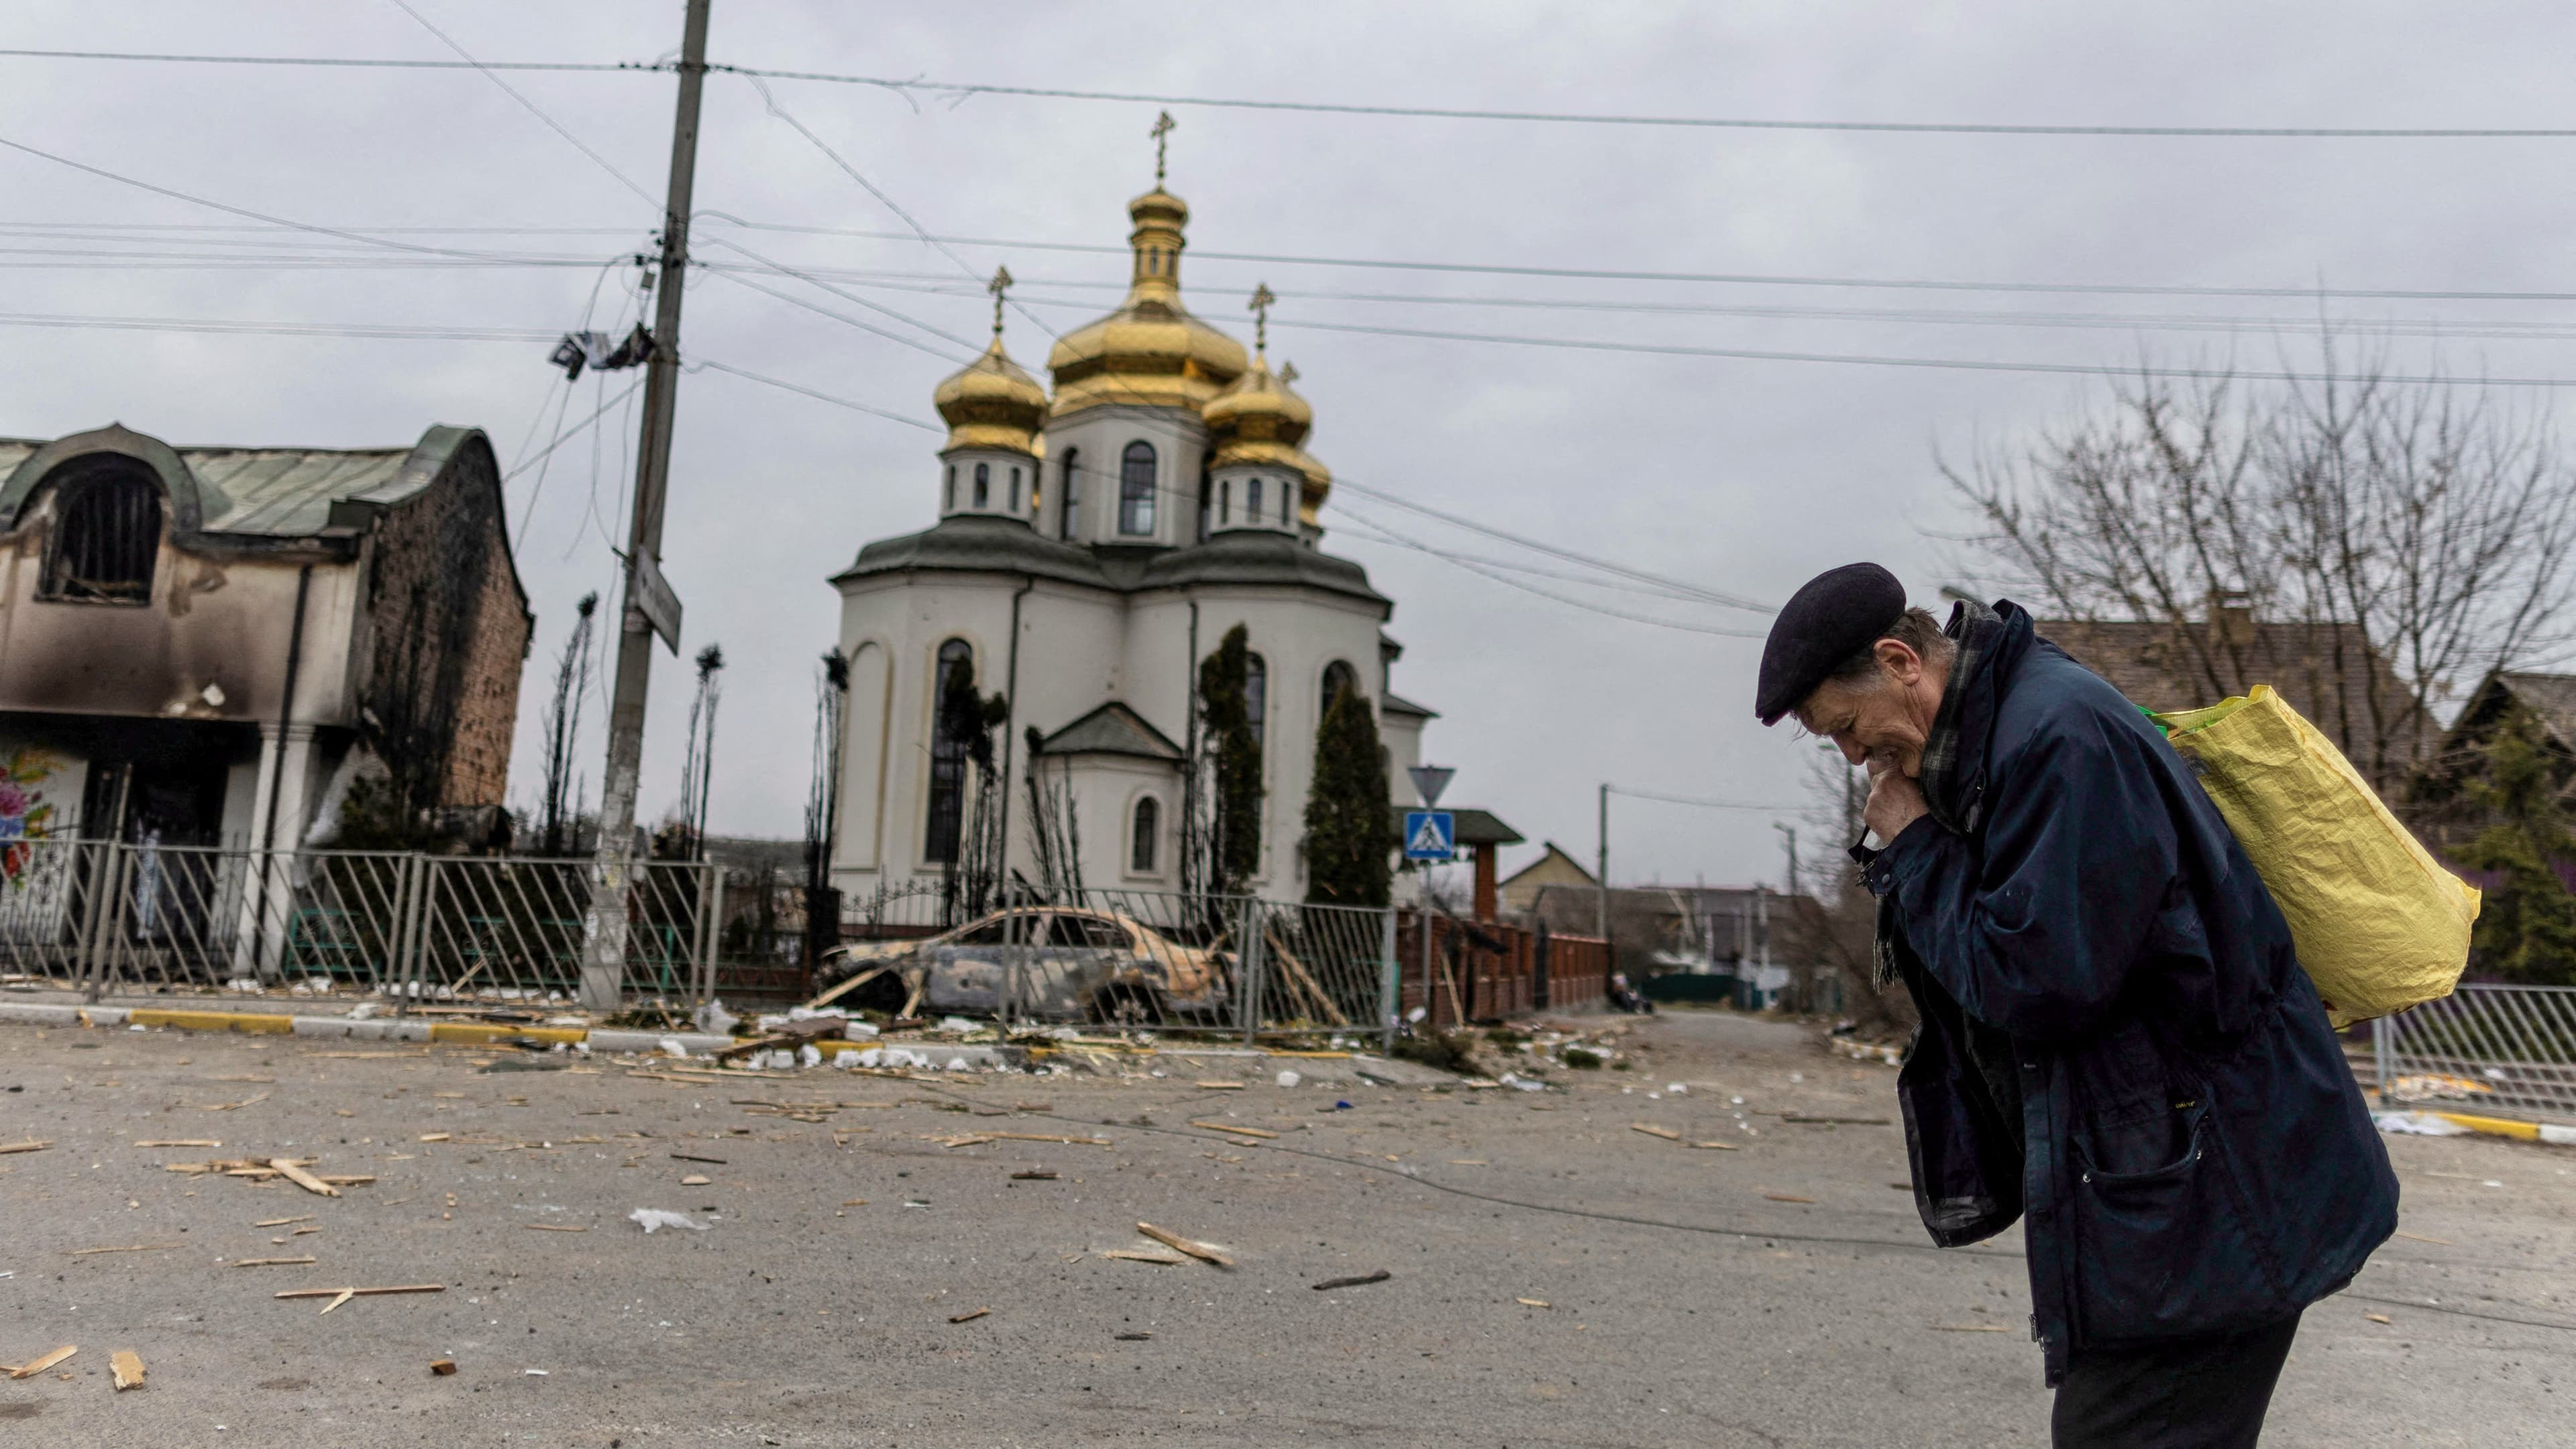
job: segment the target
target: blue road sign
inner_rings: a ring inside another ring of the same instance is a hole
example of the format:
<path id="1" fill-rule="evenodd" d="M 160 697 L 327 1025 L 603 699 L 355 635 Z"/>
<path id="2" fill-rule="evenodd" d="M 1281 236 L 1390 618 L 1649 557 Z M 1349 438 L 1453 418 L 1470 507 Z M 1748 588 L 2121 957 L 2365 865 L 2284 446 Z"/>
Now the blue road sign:
<path id="1" fill-rule="evenodd" d="M 1414 861 L 1450 861 L 1455 855 L 1454 816 L 1452 812 L 1432 810 L 1407 811 L 1404 818 L 1405 858 Z"/>

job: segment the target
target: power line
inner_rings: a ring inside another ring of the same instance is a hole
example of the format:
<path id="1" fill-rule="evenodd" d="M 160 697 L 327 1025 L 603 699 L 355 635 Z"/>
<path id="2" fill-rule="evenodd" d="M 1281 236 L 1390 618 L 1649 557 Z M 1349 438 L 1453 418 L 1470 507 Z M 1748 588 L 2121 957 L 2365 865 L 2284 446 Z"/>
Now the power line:
<path id="1" fill-rule="evenodd" d="M 1601 352 L 1741 360 L 1876 366 L 1894 368 L 2133 377 L 2146 376 L 2187 380 L 2327 383 L 2342 380 L 2331 374 L 2288 371 L 2250 371 L 2227 368 L 2184 368 L 2138 365 L 2033 362 L 1794 351 L 1520 336 L 1278 319 L 1271 325 L 1305 330 Z M 2384 376 L 2377 380 L 2393 384 L 2437 386 L 2567 387 L 2576 379 L 2421 374 Z"/>
<path id="2" fill-rule="evenodd" d="M 1629 789 L 1615 785 L 1605 785 L 1607 792 L 1620 797 L 1703 808 L 1760 812 L 1783 812 L 1799 810 L 1802 806 L 1776 805 L 1726 801 Z"/>
<path id="3" fill-rule="evenodd" d="M 690 367 L 717 371 L 760 383 L 814 399 L 932 432 L 944 432 L 941 427 L 895 412 L 822 392 L 791 382 L 753 372 L 714 360 L 699 358 L 690 363 Z"/>
<path id="4" fill-rule="evenodd" d="M 1316 114 L 1597 126 L 1808 132 L 2094 137 L 2336 139 L 2561 139 L 2576 137 L 2576 129 L 2484 127 L 2281 127 L 1893 121 L 1722 117 L 1437 107 L 1094 90 L 945 81 L 711 64 L 706 69 L 760 79 L 781 79 L 873 87 L 911 98 L 916 93 L 958 97 L 979 95 Z M 39 59 L 301 67 L 595 73 L 649 73 L 673 70 L 669 62 L 453 62 L 404 58 L 296 57 L 6 48 L 0 57 Z"/>
<path id="5" fill-rule="evenodd" d="M 1675 620 L 1618 609 L 1551 590 L 1512 577 L 1508 574 L 1405 537 L 1361 519 L 1346 509 L 1344 517 L 1368 534 L 1377 534 L 1381 541 L 1429 554 L 1471 573 L 1554 602 L 1620 620 L 1698 634 L 1747 639 L 1763 637 L 1754 632 Z"/>
<path id="6" fill-rule="evenodd" d="M 648 191 L 523 94 L 503 80 L 494 67 L 479 61 L 446 33 L 433 24 L 406 0 L 390 1 L 525 109 L 657 211 L 662 208 L 662 199 Z"/>
<path id="7" fill-rule="evenodd" d="M 1516 534 L 1466 517 L 1430 507 L 1343 477 L 1335 480 L 1336 487 L 1518 546 L 1639 582 L 1661 586 L 1707 602 L 1764 614 L 1776 613 L 1776 607 L 1638 569 Z"/>
<path id="8" fill-rule="evenodd" d="M 605 401 L 596 410 L 568 428 L 561 429 L 552 440 L 536 452 L 522 459 L 501 481 L 505 484 L 525 471 L 528 467 L 541 461 L 562 445 L 588 428 L 643 383 L 644 378 L 639 377 L 616 396 Z"/>
<path id="9" fill-rule="evenodd" d="M 0 313 L 0 325 L 50 328 L 250 335 L 334 337 L 357 339 L 509 342 L 519 344 L 552 340 L 560 334 L 554 331 L 523 328 L 475 328 L 395 324 L 320 322 L 315 323 L 238 321 L 223 319 L 25 313 Z"/>

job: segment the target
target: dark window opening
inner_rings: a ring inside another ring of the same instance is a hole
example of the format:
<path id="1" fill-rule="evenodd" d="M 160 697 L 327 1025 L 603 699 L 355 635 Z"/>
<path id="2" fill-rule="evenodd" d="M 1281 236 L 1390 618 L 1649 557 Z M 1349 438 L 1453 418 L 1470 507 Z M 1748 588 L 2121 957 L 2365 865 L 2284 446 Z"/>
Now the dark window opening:
<path id="1" fill-rule="evenodd" d="M 1062 469 L 1062 509 L 1061 536 L 1069 540 L 1076 536 L 1079 527 L 1078 510 L 1080 493 L 1079 482 L 1079 451 L 1070 449 L 1066 452 Z"/>
<path id="2" fill-rule="evenodd" d="M 1256 523 L 1261 521 L 1264 511 L 1264 480 L 1258 477 L 1249 480 L 1248 487 L 1247 510 L 1248 521 Z"/>
<path id="3" fill-rule="evenodd" d="M 1253 741 L 1257 748 L 1265 743 L 1267 669 L 1265 659 L 1256 653 L 1247 656 L 1245 691 L 1246 711 Z"/>
<path id="4" fill-rule="evenodd" d="M 1130 856 L 1130 870 L 1135 873 L 1150 874 L 1156 870 L 1159 835 L 1159 802 L 1148 796 L 1139 800 L 1134 809 Z"/>
<path id="5" fill-rule="evenodd" d="M 978 708 L 973 693 L 973 651 L 963 639 L 949 639 L 939 647 L 934 678 L 935 699 L 931 759 L 929 815 L 924 846 L 925 860 L 944 865 L 958 860 L 970 739 L 974 723 L 959 717 L 960 712 Z"/>
<path id="6" fill-rule="evenodd" d="M 1328 715 L 1336 702 L 1343 693 L 1356 689 L 1358 681 L 1355 669 L 1347 661 L 1335 660 L 1327 666 L 1322 675 L 1322 713 Z"/>
<path id="7" fill-rule="evenodd" d="M 1220 482 L 1218 523 L 1221 528 L 1230 524 L 1231 500 L 1231 479 Z"/>
<path id="8" fill-rule="evenodd" d="M 944 497 L 944 507 L 952 512 L 956 507 L 957 467 L 952 464 L 947 467 Z"/>
<path id="9" fill-rule="evenodd" d="M 1153 534 L 1156 521 L 1157 462 L 1155 449 L 1150 443 L 1138 439 L 1126 446 L 1122 460 L 1119 530 L 1124 535 L 1137 536 Z"/>
<path id="10" fill-rule="evenodd" d="M 1287 480 L 1282 480 L 1279 505 L 1279 522 L 1284 527 L 1290 524 L 1292 504 L 1294 493 Z"/>
<path id="11" fill-rule="evenodd" d="M 149 601 L 163 518 L 158 490 L 149 478 L 122 467 L 91 469 L 57 486 L 58 509 L 39 596 L 57 600 L 141 604 Z"/>
<path id="12" fill-rule="evenodd" d="M 990 464 L 980 462 L 975 465 L 973 480 L 973 504 L 977 509 L 989 507 L 990 497 Z"/>

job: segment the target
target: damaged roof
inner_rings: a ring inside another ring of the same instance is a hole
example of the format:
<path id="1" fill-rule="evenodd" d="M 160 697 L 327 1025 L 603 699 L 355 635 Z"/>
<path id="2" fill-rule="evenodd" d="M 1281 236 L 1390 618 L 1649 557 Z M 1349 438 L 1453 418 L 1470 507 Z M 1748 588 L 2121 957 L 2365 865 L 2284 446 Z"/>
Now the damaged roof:
<path id="1" fill-rule="evenodd" d="M 357 514 L 403 502 L 429 486 L 473 429 L 434 424 L 413 445 L 362 449 L 225 447 L 174 447 L 114 423 L 108 427 L 59 439 L 0 439 L 0 531 L 14 527 L 18 513 L 43 477 L 74 457 L 100 452 L 126 452 L 161 471 L 182 527 L 187 532 L 281 538 L 307 537 L 361 521 Z"/>

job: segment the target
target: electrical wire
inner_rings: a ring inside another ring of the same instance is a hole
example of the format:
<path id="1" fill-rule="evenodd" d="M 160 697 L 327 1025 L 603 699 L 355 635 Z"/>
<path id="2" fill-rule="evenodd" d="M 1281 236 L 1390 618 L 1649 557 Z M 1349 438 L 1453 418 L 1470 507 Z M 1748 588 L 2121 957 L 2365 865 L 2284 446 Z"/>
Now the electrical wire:
<path id="1" fill-rule="evenodd" d="M 709 274 L 801 308 L 954 364 L 963 364 L 972 361 L 973 344 L 922 322 L 884 308 L 876 308 L 966 349 L 967 357 L 944 350 L 758 282 L 736 272 L 725 270 Z M 817 282 L 822 289 L 836 296 L 846 296 L 838 288 Z M 812 281 L 784 267 L 776 267 L 781 274 Z M 863 305 L 874 306 L 863 299 L 851 298 Z"/>
<path id="2" fill-rule="evenodd" d="M 953 97 L 978 95 L 1355 116 L 1601 126 L 1848 133 L 2165 138 L 2388 139 L 2561 139 L 2576 137 L 2576 129 L 2483 127 L 2288 127 L 1823 120 L 1504 110 L 1104 91 L 904 78 L 712 64 L 705 69 L 755 79 L 779 79 L 872 87 L 910 98 L 916 93 Z M 296 57 L 6 48 L 0 57 L 39 59 L 301 67 L 597 73 L 653 73 L 677 70 L 676 63 L 494 62 L 338 57 Z"/>
<path id="3" fill-rule="evenodd" d="M 2328 373 L 2081 363 L 2062 363 L 1795 351 L 1521 336 L 1273 318 L 1271 326 L 1304 330 L 1626 354 L 1919 369 L 2125 377 L 2151 377 L 2186 380 L 2324 383 L 2345 380 Z M 2396 385 L 2559 388 L 2576 384 L 2576 378 L 2417 374 L 2381 376 L 2377 381 Z"/>
<path id="4" fill-rule="evenodd" d="M 795 383 L 761 374 L 710 359 L 696 358 L 690 365 L 691 370 L 702 369 L 717 371 L 934 433 L 946 431 L 937 425 L 885 409 L 826 393 Z"/>
<path id="5" fill-rule="evenodd" d="M 1702 808 L 1776 813 L 1800 810 L 1804 806 L 1774 805 L 1728 801 L 1635 790 L 1608 784 L 1607 793 L 1619 797 Z"/>
<path id="6" fill-rule="evenodd" d="M 645 379 L 639 376 L 615 397 L 609 399 L 582 420 L 566 428 L 560 429 L 550 441 L 535 453 L 522 460 L 510 473 L 504 475 L 501 481 L 505 484 L 521 474 L 530 466 L 537 464 L 594 423 L 609 410 L 624 400 L 627 395 L 643 385 Z"/>
<path id="7" fill-rule="evenodd" d="M 1776 613 L 1776 607 L 1614 562 L 1520 535 L 1459 515 L 1408 500 L 1399 495 L 1362 484 L 1347 477 L 1335 478 L 1336 487 L 1430 518 L 1474 531 L 1507 543 L 1643 583 L 1655 584 L 1707 602 L 1764 614 Z"/>
<path id="8" fill-rule="evenodd" d="M 1505 573 L 1372 525 L 1345 510 L 1344 519 L 1383 542 L 1428 554 L 1481 577 L 1571 607 L 1617 619 L 1680 631 L 1724 637 L 1749 639 L 1764 637 L 1751 631 L 1699 624 L 1632 612 L 1584 600 L 1517 579 Z"/>
<path id="9" fill-rule="evenodd" d="M 0 313 L 0 326 L 249 335 L 268 335 L 364 339 L 505 342 L 520 344 L 554 339 L 558 334 L 538 329 L 437 327 L 400 324 L 261 322 L 185 318 L 25 313 Z"/>
<path id="10" fill-rule="evenodd" d="M 396 6 L 544 124 L 657 211 L 664 209 L 664 199 L 656 197 L 523 94 L 503 80 L 495 68 L 476 59 L 451 37 L 431 22 L 407 0 L 389 0 Z"/>

